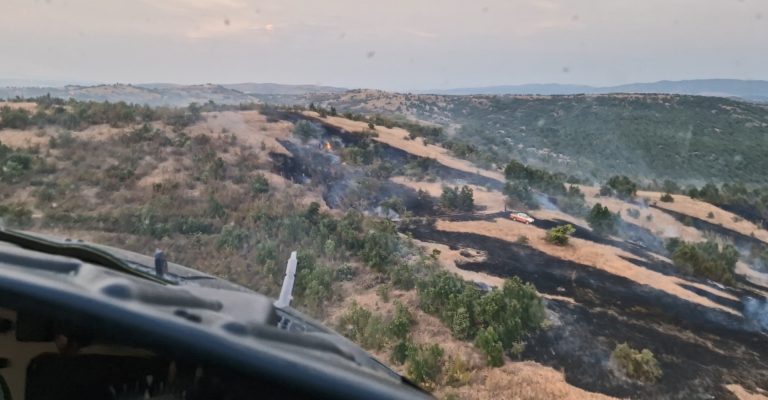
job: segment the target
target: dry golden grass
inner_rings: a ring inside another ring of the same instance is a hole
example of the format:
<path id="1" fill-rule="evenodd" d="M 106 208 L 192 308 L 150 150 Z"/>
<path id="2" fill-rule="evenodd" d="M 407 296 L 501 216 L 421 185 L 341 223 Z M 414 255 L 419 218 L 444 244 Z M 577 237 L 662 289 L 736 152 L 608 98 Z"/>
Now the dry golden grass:
<path id="1" fill-rule="evenodd" d="M 37 104 L 33 102 L 14 102 L 0 101 L 0 108 L 6 107 L 6 106 L 12 109 L 23 109 L 28 111 L 33 114 L 37 108 Z"/>
<path id="2" fill-rule="evenodd" d="M 621 200 L 613 197 L 596 196 L 599 192 L 599 188 L 588 186 L 579 186 L 585 195 L 585 199 L 590 206 L 599 203 L 608 208 L 613 212 L 621 212 L 622 218 L 629 222 L 636 224 L 664 238 L 678 237 L 684 240 L 697 242 L 704 240 L 704 235 L 699 231 L 692 227 L 686 226 L 662 211 L 648 207 L 644 208 Z M 634 209 L 639 211 L 641 215 L 637 219 L 629 217 L 627 210 Z M 646 217 L 651 216 L 650 222 Z"/>
<path id="3" fill-rule="evenodd" d="M 639 197 L 646 197 L 657 202 L 658 207 L 681 213 L 696 218 L 713 223 L 734 231 L 748 236 L 753 235 L 758 239 L 768 243 L 768 230 L 761 229 L 751 222 L 739 217 L 734 214 L 708 203 L 698 200 L 696 200 L 684 195 L 672 195 L 675 201 L 668 203 L 657 201 L 663 193 L 657 192 L 653 192 L 641 191 L 637 193 Z M 713 214 L 714 218 L 708 218 L 709 213 Z"/>
<path id="4" fill-rule="evenodd" d="M 758 389 L 761 392 L 757 393 L 753 393 L 747 390 L 743 387 L 737 384 L 732 384 L 724 386 L 731 392 L 740 400 L 768 400 L 768 392 L 764 390 Z"/>
<path id="5" fill-rule="evenodd" d="M 293 124 L 287 121 L 267 122 L 266 117 L 256 111 L 224 111 L 204 113 L 205 119 L 192 126 L 188 129 L 191 135 L 205 134 L 210 135 L 234 135 L 239 143 L 247 145 L 259 155 L 260 161 L 269 161 L 269 151 L 288 155 L 290 153 L 275 139 L 285 139 L 291 136 Z M 260 150 L 263 142 L 265 150 Z"/>
<path id="6" fill-rule="evenodd" d="M 49 138 L 44 130 L 40 130 L 36 131 L 32 130 L 2 129 L 0 132 L 0 143 L 12 148 L 16 148 L 27 149 L 33 147 L 38 147 L 42 148 L 47 146 Z"/>
<path id="7" fill-rule="evenodd" d="M 521 400 L 540 400 L 544 399 L 573 400 L 614 399 L 612 397 L 590 392 L 574 387 L 566 382 L 563 374 L 553 369 L 534 362 L 527 361 L 525 362 L 508 362 L 502 367 L 495 369 L 485 369 L 476 373 L 475 378 L 471 384 L 460 388 L 446 388 L 436 393 L 439 397 L 453 394 L 462 399 L 473 400 L 494 400 L 498 399 Z"/>
<path id="8" fill-rule="evenodd" d="M 677 277 L 665 275 L 636 265 L 623 258 L 636 259 L 634 255 L 613 247 L 572 237 L 569 246 L 555 246 L 544 241 L 545 231 L 537 227 L 519 223 L 506 219 L 497 219 L 493 221 L 473 221 L 461 222 L 437 221 L 436 228 L 442 230 L 456 232 L 467 232 L 514 242 L 521 234 L 528 237 L 530 246 L 555 257 L 576 262 L 580 264 L 603 270 L 612 274 L 624 277 L 638 283 L 650 286 L 689 301 L 735 314 L 740 315 L 736 310 L 720 305 L 704 297 L 683 288 L 680 284 L 699 286 L 722 297 L 732 298 L 728 293 L 701 285 L 695 285 L 691 282 Z"/>

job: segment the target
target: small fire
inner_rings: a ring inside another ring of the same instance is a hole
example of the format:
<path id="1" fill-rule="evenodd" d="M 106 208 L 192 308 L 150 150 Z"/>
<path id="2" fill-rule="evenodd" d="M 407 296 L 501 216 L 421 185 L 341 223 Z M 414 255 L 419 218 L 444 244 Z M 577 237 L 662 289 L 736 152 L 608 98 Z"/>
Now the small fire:
<path id="1" fill-rule="evenodd" d="M 333 151 L 333 147 L 331 143 L 328 141 L 325 142 L 325 147 L 326 151 Z"/>

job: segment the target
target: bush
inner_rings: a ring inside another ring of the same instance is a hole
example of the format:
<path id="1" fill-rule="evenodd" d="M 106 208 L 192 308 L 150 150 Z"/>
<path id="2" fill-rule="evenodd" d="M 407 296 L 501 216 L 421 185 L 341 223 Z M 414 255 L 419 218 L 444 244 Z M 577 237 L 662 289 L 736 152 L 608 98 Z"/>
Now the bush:
<path id="1" fill-rule="evenodd" d="M 393 318 L 389 323 L 387 329 L 388 334 L 393 338 L 401 342 L 405 341 L 411 331 L 412 328 L 415 323 L 415 319 L 411 313 L 403 304 L 396 300 L 395 305 L 395 310 Z"/>
<path id="2" fill-rule="evenodd" d="M 594 232 L 599 235 L 606 235 L 615 234 L 617 229 L 617 225 L 619 221 L 619 217 L 610 212 L 608 208 L 597 202 L 592 208 L 587 217 L 587 221 Z"/>
<path id="3" fill-rule="evenodd" d="M 572 235 L 576 230 L 571 224 L 567 224 L 552 228 L 548 230 L 546 235 L 545 240 L 549 243 L 561 246 L 564 246 L 568 244 L 570 235 Z"/>
<path id="4" fill-rule="evenodd" d="M 8 106 L 3 106 L 0 110 L 0 129 L 5 128 L 26 130 L 30 123 L 30 112 L 22 108 L 14 109 Z"/>
<path id="5" fill-rule="evenodd" d="M 0 219 L 1 225 L 8 225 L 17 228 L 22 228 L 30 226 L 32 223 L 32 210 L 27 207 L 23 204 L 13 204 L 9 205 L 0 205 Z"/>
<path id="6" fill-rule="evenodd" d="M 391 284 L 396 288 L 402 290 L 410 290 L 415 287 L 416 277 L 414 273 L 413 269 L 410 265 L 406 264 L 400 264 L 394 268 L 389 269 L 389 275 Z"/>
<path id="7" fill-rule="evenodd" d="M 384 322 L 380 316 L 372 314 L 370 311 L 361 307 L 354 301 L 348 311 L 342 315 L 339 321 L 338 330 L 341 334 L 365 348 L 368 349 L 380 350 L 383 346 L 385 341 L 385 335 Z"/>
<path id="8" fill-rule="evenodd" d="M 259 195 L 268 193 L 270 189 L 269 181 L 267 179 L 263 174 L 257 174 L 253 179 L 251 183 L 251 192 L 254 194 Z"/>
<path id="9" fill-rule="evenodd" d="M 637 219 L 640 217 L 640 211 L 634 208 L 631 208 L 627 209 L 627 215 L 632 218 Z"/>
<path id="10" fill-rule="evenodd" d="M 611 355 L 612 361 L 625 373 L 627 377 L 649 383 L 656 382 L 662 375 L 662 371 L 660 366 L 653 353 L 647 349 L 640 351 L 633 349 L 625 343 L 616 346 Z"/>
<path id="11" fill-rule="evenodd" d="M 519 235 L 517 239 L 516 238 L 516 243 L 520 244 L 525 245 L 529 243 L 529 238 L 525 235 Z"/>
<path id="12" fill-rule="evenodd" d="M 237 250 L 242 249 L 247 242 L 249 236 L 248 232 L 231 225 L 228 225 L 223 227 L 220 233 L 217 244 L 219 248 L 222 248 L 230 250 Z"/>
<path id="13" fill-rule="evenodd" d="M 412 343 L 408 341 L 402 341 L 393 346 L 392 352 L 390 356 L 390 360 L 393 364 L 400 365 L 404 364 L 406 362 L 409 349 L 412 345 Z"/>
<path id="14" fill-rule="evenodd" d="M 320 134 L 320 130 L 314 125 L 308 121 L 302 120 L 296 123 L 293 130 L 293 134 L 301 139 L 305 143 L 310 139 L 318 137 Z"/>
<path id="15" fill-rule="evenodd" d="M 637 190 L 637 184 L 633 182 L 629 177 L 621 175 L 623 176 L 614 176 L 609 179 L 606 184 L 609 188 L 613 190 L 618 197 L 627 199 L 635 197 Z M 602 188 L 601 190 L 601 196 L 602 194 Z"/>
<path id="16" fill-rule="evenodd" d="M 397 243 L 396 236 L 391 232 L 379 230 L 372 230 L 365 235 L 361 257 L 372 268 L 383 271 L 384 267 L 392 262 L 397 252 Z"/>
<path id="17" fill-rule="evenodd" d="M 501 367 L 504 363 L 502 344 L 498 336 L 491 326 L 486 329 L 484 329 L 479 332 L 475 341 L 476 346 L 486 355 L 486 365 L 493 367 Z"/>
<path id="18" fill-rule="evenodd" d="M 467 361 L 463 359 L 459 354 L 449 358 L 444 368 L 445 384 L 454 387 L 460 387 L 468 384 L 472 376 L 472 371 L 471 371 Z"/>
<path id="19" fill-rule="evenodd" d="M 409 348 L 407 354 L 407 360 L 408 364 L 407 368 L 408 376 L 416 383 L 423 386 L 426 390 L 433 390 L 437 387 L 442 370 L 444 353 L 443 349 L 436 343 L 431 345 L 414 345 Z"/>
<path id="20" fill-rule="evenodd" d="M 475 338 L 479 330 L 491 326 L 499 336 L 504 349 L 509 348 L 526 334 L 540 327 L 544 320 L 544 306 L 534 287 L 529 284 L 525 284 L 518 278 L 507 279 L 502 288 L 483 294 L 472 284 L 443 270 L 432 274 L 418 284 L 419 301 L 421 309 L 428 313 L 436 315 L 448 326 L 457 337 L 471 340 Z"/>
<path id="21" fill-rule="evenodd" d="M 661 194 L 660 201 L 665 202 L 674 202 L 674 198 L 671 194 L 667 193 Z"/>
<path id="22" fill-rule="evenodd" d="M 735 283 L 734 277 L 735 265 L 740 255 L 734 246 L 728 244 L 721 247 L 715 241 L 710 241 L 699 243 L 690 243 L 677 239 L 672 239 L 667 242 L 667 248 L 672 255 L 671 257 L 676 267 L 686 273 L 714 280 L 722 283 L 731 285 Z"/>
<path id="23" fill-rule="evenodd" d="M 707 218 L 712 219 L 715 217 L 714 213 L 710 211 L 709 213 L 708 211 Z"/>

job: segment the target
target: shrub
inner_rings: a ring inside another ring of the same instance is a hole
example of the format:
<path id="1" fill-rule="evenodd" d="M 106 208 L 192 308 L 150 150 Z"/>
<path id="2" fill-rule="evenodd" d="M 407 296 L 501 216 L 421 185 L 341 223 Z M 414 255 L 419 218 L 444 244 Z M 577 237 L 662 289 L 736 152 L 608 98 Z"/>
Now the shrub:
<path id="1" fill-rule="evenodd" d="M 667 193 L 661 194 L 660 201 L 665 202 L 674 202 L 674 198 L 671 194 Z"/>
<path id="2" fill-rule="evenodd" d="M 667 244 L 667 249 L 672 253 L 671 257 L 676 267 L 686 273 L 710 279 L 727 284 L 734 284 L 734 277 L 735 265 L 740 255 L 734 246 L 728 244 L 721 247 L 715 241 L 710 241 L 699 243 L 690 243 L 677 239 L 671 239 Z"/>
<path id="3" fill-rule="evenodd" d="M 633 349 L 628 344 L 624 343 L 616 346 L 611 355 L 612 361 L 630 378 L 649 383 L 656 382 L 662 375 L 662 371 L 660 366 L 653 353 L 647 349 L 640 351 Z"/>
<path id="4" fill-rule="evenodd" d="M 474 339 L 479 330 L 491 326 L 499 336 L 504 349 L 509 348 L 528 332 L 539 328 L 544 320 L 544 306 L 534 287 L 529 284 L 525 284 L 518 278 L 507 279 L 502 288 L 483 294 L 472 284 L 443 270 L 431 274 L 418 285 L 419 300 L 421 309 L 428 313 L 436 315 L 447 325 L 458 338 Z M 469 324 L 464 320 L 468 318 Z"/>
<path id="5" fill-rule="evenodd" d="M 576 230 L 571 224 L 567 224 L 552 228 L 548 230 L 546 235 L 545 240 L 549 243 L 561 246 L 564 246 L 568 244 L 570 235 L 572 235 Z"/>
<path id="6" fill-rule="evenodd" d="M 516 243 L 525 245 L 529 243 L 529 238 L 525 235 L 519 235 L 517 239 L 516 238 Z"/>
<path id="7" fill-rule="evenodd" d="M 640 216 L 640 211 L 634 208 L 630 208 L 628 209 L 627 210 L 627 215 L 631 217 L 631 218 L 638 219 Z"/>
<path id="8" fill-rule="evenodd" d="M 270 189 L 269 181 L 267 179 L 263 174 L 257 174 L 251 182 L 250 188 L 252 193 L 258 195 L 268 193 Z"/>
<path id="9" fill-rule="evenodd" d="M 8 106 L 3 106 L 0 110 L 0 129 L 4 128 L 17 129 L 26 129 L 30 123 L 30 115 L 29 111 L 20 108 L 14 109 Z"/>
<path id="10" fill-rule="evenodd" d="M 467 361 L 463 359 L 460 355 L 455 355 L 448 359 L 444 368 L 445 384 L 454 387 L 459 387 L 468 384 L 472 376 L 472 372 Z"/>
<path id="11" fill-rule="evenodd" d="M 371 349 L 380 350 L 383 346 L 385 339 L 384 335 L 385 331 L 384 327 L 384 323 L 381 317 L 372 313 L 368 310 L 361 307 L 354 301 L 347 312 L 340 317 L 338 328 L 339 332 L 346 337 L 367 349 Z"/>
<path id="12" fill-rule="evenodd" d="M 408 348 L 407 359 L 408 364 L 407 368 L 408 376 L 416 383 L 421 385 L 428 390 L 434 390 L 438 384 L 443 365 L 444 350 L 437 344 L 430 345 L 415 345 Z"/>
<path id="13" fill-rule="evenodd" d="M 465 307 L 459 307 L 454 314 L 452 322 L 450 328 L 454 336 L 460 339 L 466 339 L 470 337 L 470 333 L 471 323 L 469 313 Z"/>
<path id="14" fill-rule="evenodd" d="M 710 211 L 709 213 L 708 211 L 707 218 L 712 219 L 715 217 L 714 213 Z"/>
<path id="15" fill-rule="evenodd" d="M 479 332 L 475 341 L 476 346 L 486 355 L 486 364 L 492 367 L 501 367 L 504 363 L 502 344 L 498 336 L 492 327 L 485 328 Z"/>
<path id="16" fill-rule="evenodd" d="M 615 234 L 619 217 L 610 212 L 608 208 L 597 202 L 590 211 L 587 217 L 587 221 L 593 231 L 599 235 L 604 235 Z"/>
<path id="17" fill-rule="evenodd" d="M 1 222 L 10 226 L 20 228 L 27 227 L 32 224 L 32 210 L 27 207 L 23 204 L 12 204 L 10 205 L 0 205 L 0 222 Z"/>
<path id="18" fill-rule="evenodd" d="M 391 263 L 395 256 L 397 249 L 397 243 L 396 236 L 389 232 L 378 230 L 374 230 L 366 233 L 364 240 L 362 253 L 361 255 L 364 261 L 372 268 L 382 271 L 385 266 Z"/>
<path id="19" fill-rule="evenodd" d="M 388 334 L 393 338 L 401 342 L 405 341 L 411 331 L 412 328 L 415 323 L 415 319 L 409 310 L 400 302 L 396 300 L 395 305 L 395 311 L 392 319 L 389 323 L 387 330 Z"/>
<path id="20" fill-rule="evenodd" d="M 217 244 L 219 248 L 222 248 L 232 250 L 242 249 L 249 237 L 248 232 L 231 225 L 228 225 L 223 227 L 220 233 Z"/>
<path id="21" fill-rule="evenodd" d="M 412 343 L 408 341 L 402 341 L 393 346 L 392 352 L 390 356 L 390 360 L 393 364 L 400 365 L 406 362 L 409 349 L 412 345 Z"/>
<path id="22" fill-rule="evenodd" d="M 319 129 L 314 125 L 308 121 L 302 120 L 295 124 L 293 131 L 293 134 L 301 139 L 303 142 L 307 142 L 308 140 L 319 136 Z"/>
<path id="23" fill-rule="evenodd" d="M 393 268 L 389 269 L 390 283 L 396 288 L 402 290 L 410 290 L 415 287 L 416 277 L 414 273 L 413 269 L 410 265 L 406 264 L 400 264 Z"/>

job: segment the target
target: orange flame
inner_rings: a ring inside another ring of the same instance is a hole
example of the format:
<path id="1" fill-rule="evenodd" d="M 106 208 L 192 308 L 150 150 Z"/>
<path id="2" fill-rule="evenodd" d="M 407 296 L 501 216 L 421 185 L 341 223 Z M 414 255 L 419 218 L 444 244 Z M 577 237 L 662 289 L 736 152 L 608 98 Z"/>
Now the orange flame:
<path id="1" fill-rule="evenodd" d="M 333 147 L 331 143 L 327 141 L 325 143 L 325 149 L 328 151 L 333 151 Z"/>

